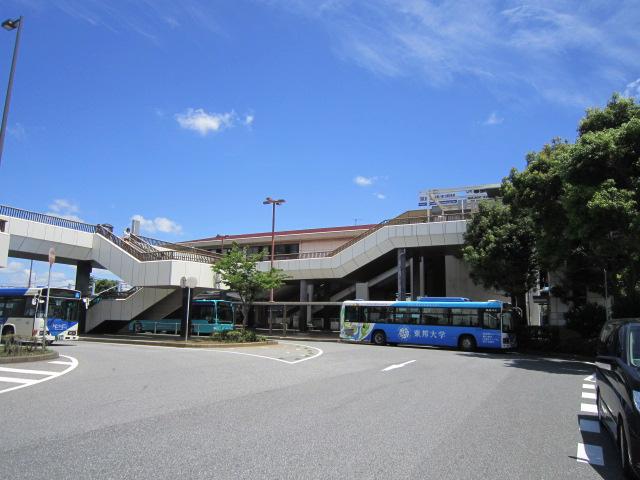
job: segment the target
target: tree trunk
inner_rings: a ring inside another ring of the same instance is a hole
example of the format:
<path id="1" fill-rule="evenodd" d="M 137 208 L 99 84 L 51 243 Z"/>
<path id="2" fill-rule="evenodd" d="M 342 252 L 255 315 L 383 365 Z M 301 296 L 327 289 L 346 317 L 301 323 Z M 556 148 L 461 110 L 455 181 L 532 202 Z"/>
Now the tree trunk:
<path id="1" fill-rule="evenodd" d="M 243 304 L 242 309 L 243 314 L 242 327 L 244 331 L 246 329 L 248 325 L 249 315 L 251 305 L 249 304 Z"/>

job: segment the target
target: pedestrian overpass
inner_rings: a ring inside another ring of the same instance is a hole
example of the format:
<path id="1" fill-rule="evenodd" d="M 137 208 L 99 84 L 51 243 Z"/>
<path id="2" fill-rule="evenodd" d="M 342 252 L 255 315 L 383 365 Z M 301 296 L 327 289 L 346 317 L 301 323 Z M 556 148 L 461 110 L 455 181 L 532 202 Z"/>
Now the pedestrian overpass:
<path id="1" fill-rule="evenodd" d="M 55 248 L 58 263 L 77 265 L 76 288 L 88 296 L 91 268 L 102 268 L 110 271 L 135 288 L 126 295 L 97 302 L 89 309 L 86 327 L 88 330 L 109 319 L 129 320 L 145 312 L 153 311 L 158 315 L 167 315 L 180 307 L 181 298 L 177 290 L 183 277 L 195 277 L 199 288 L 214 289 L 220 286 L 210 267 L 220 258 L 218 254 L 184 245 L 133 235 L 123 238 L 113 233 L 113 228 L 104 224 L 94 225 L 6 206 L 0 205 L 0 267 L 5 266 L 7 257 L 46 261 L 49 248 Z M 408 249 L 459 247 L 462 243 L 468 217 L 463 215 L 437 216 L 403 214 L 391 220 L 380 223 L 330 252 L 319 252 L 299 258 L 275 261 L 274 266 L 284 271 L 290 279 L 300 281 L 301 298 L 307 282 L 325 279 L 348 279 L 354 273 L 383 257 L 389 258 L 394 251 L 398 251 L 398 264 L 393 269 L 385 268 L 383 273 L 375 272 L 369 281 L 374 282 L 394 274 L 405 275 L 404 259 L 400 254 Z M 345 295 L 359 294 L 358 287 L 363 288 L 369 283 L 361 281 L 343 290 Z M 257 266 L 263 270 L 269 270 L 269 261 L 263 261 Z M 415 292 L 424 290 L 424 286 L 416 283 Z M 340 300 L 340 295 L 333 295 L 332 301 Z M 412 262 L 411 267 L 411 280 L 415 276 Z"/>

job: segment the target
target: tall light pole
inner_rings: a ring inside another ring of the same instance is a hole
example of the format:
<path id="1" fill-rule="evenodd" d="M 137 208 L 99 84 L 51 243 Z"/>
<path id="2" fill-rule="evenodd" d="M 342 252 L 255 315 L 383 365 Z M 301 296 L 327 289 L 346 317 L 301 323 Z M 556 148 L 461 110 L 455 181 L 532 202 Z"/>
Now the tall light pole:
<path id="1" fill-rule="evenodd" d="M 2 159 L 3 148 L 10 103 L 14 76 L 18 53 L 20 40 L 20 37 L 23 24 L 23 17 L 21 16 L 16 19 L 7 19 L 1 24 L 3 28 L 9 31 L 17 29 L 13 53 L 12 61 L 4 107 L 1 126 L 0 127 L 0 164 Z"/>
<path id="2" fill-rule="evenodd" d="M 286 201 L 283 199 L 275 200 L 268 196 L 262 203 L 266 205 L 271 204 L 272 206 L 272 225 L 271 252 L 270 267 L 272 271 L 273 269 L 275 249 L 275 218 L 276 206 L 281 205 Z M 273 287 L 270 291 L 270 302 L 274 302 L 274 290 Z"/>

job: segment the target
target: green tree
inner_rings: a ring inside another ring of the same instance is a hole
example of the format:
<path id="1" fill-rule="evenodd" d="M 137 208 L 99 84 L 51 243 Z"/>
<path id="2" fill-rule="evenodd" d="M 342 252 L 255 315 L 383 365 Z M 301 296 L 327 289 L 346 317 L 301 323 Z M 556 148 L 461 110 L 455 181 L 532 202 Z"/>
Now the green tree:
<path id="1" fill-rule="evenodd" d="M 93 277 L 90 278 L 94 284 L 95 288 L 95 293 L 98 294 L 106 290 L 111 289 L 115 290 L 115 288 L 118 284 L 117 280 L 103 279 L 96 279 Z"/>
<path id="2" fill-rule="evenodd" d="M 257 296 L 261 293 L 272 288 L 279 288 L 287 277 L 281 270 L 275 269 L 264 271 L 258 270 L 257 263 L 263 260 L 264 253 L 249 254 L 246 249 L 242 249 L 234 243 L 231 250 L 224 255 L 221 259 L 211 267 L 213 272 L 220 275 L 222 282 L 227 285 L 229 289 L 238 293 L 242 305 L 243 323 L 243 328 L 247 328 L 250 309 Z"/>
<path id="3" fill-rule="evenodd" d="M 518 297 L 524 294 L 535 285 L 538 266 L 536 261 L 534 224 L 528 216 L 515 215 L 510 206 L 499 203 L 486 203 L 480 204 L 479 211 L 468 223 L 463 250 L 463 258 L 470 266 L 470 272 L 472 279 L 488 288 L 506 292 L 515 304 Z"/>

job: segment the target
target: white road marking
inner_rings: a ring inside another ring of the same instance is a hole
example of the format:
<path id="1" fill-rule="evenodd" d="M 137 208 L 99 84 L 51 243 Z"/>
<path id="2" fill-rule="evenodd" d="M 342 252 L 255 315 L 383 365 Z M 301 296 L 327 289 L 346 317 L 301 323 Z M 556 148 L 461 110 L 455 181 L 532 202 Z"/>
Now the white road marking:
<path id="1" fill-rule="evenodd" d="M 579 422 L 579 428 L 582 432 L 595 433 L 600 433 L 600 425 L 599 421 L 594 420 L 580 419 Z"/>
<path id="2" fill-rule="evenodd" d="M 61 376 L 72 371 L 77 367 L 79 362 L 73 357 L 63 355 L 59 355 L 69 360 L 68 362 L 48 362 L 51 363 L 55 363 L 69 366 L 66 369 L 60 372 L 38 371 L 37 372 L 42 372 L 48 376 L 38 379 L 19 379 L 13 378 L 7 382 L 20 383 L 20 385 L 0 390 L 0 394 L 5 393 L 22 388 L 35 385 Z M 10 377 L 0 377 L 0 381 L 5 381 L 1 379 L 12 378 Z M 37 370 L 33 370 L 34 374 Z"/>
<path id="3" fill-rule="evenodd" d="M 585 399 L 589 399 L 596 400 L 596 394 L 591 392 L 582 392 L 582 398 Z"/>
<path id="4" fill-rule="evenodd" d="M 589 376 L 584 379 L 584 381 L 593 382 L 595 382 L 595 378 L 593 374 Z"/>
<path id="5" fill-rule="evenodd" d="M 381 370 L 382 371 L 384 372 L 403 367 L 416 361 L 417 360 L 411 360 L 401 364 L 397 364 L 391 365 Z"/>
<path id="6" fill-rule="evenodd" d="M 37 382 L 37 380 L 33 379 L 29 379 L 10 377 L 0 377 L 0 382 L 13 383 L 27 384 L 31 384 Z"/>
<path id="7" fill-rule="evenodd" d="M 583 384 L 582 387 L 584 389 L 591 390 L 595 390 L 595 385 L 593 384 Z"/>
<path id="8" fill-rule="evenodd" d="M 581 403 L 581 410 L 583 413 L 596 414 L 597 414 L 597 406 L 594 404 Z"/>
<path id="9" fill-rule="evenodd" d="M 58 361 L 49 361 L 48 363 L 52 364 L 65 365 L 70 365 L 74 364 L 72 362 Z M 72 357 L 67 357 L 70 358 Z"/>
<path id="10" fill-rule="evenodd" d="M 27 374 L 50 375 L 54 375 L 58 372 L 39 370 L 23 369 L 4 367 L 0 367 L 0 372 L 20 373 Z"/>
<path id="11" fill-rule="evenodd" d="M 584 463 L 588 463 L 593 465 L 604 466 L 603 448 L 600 446 L 588 444 L 578 443 L 576 458 L 578 462 Z"/>

